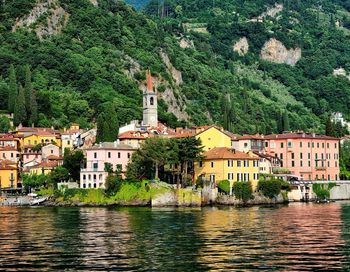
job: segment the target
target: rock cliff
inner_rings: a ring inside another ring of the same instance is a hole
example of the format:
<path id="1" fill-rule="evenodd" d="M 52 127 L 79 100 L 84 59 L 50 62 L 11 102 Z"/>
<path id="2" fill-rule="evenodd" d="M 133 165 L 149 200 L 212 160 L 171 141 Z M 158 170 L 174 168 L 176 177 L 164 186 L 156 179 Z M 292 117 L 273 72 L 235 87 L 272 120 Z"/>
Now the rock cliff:
<path id="1" fill-rule="evenodd" d="M 236 42 L 233 46 L 233 51 L 237 52 L 240 56 L 246 55 L 247 54 L 249 50 L 249 46 L 248 41 L 246 37 L 242 37 L 241 39 Z"/>
<path id="2" fill-rule="evenodd" d="M 270 40 L 265 43 L 261 51 L 260 55 L 261 59 L 276 63 L 284 63 L 293 66 L 300 60 L 302 53 L 300 48 L 288 49 L 283 45 L 283 43 L 274 38 L 271 38 Z"/>

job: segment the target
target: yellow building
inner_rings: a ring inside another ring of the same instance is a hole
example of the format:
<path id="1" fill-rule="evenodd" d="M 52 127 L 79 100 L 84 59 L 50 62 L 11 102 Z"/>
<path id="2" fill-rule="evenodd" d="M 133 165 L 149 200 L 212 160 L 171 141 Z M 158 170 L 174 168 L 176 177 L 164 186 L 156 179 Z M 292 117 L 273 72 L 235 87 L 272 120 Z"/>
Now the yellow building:
<path id="1" fill-rule="evenodd" d="M 210 126 L 205 129 L 196 133 L 195 137 L 198 139 L 198 137 L 201 141 L 205 151 L 211 150 L 211 149 L 219 147 L 224 147 L 231 148 L 231 137 L 228 132 L 227 132 L 222 129 L 215 126 Z"/>
<path id="2" fill-rule="evenodd" d="M 58 166 L 58 162 L 56 161 L 50 161 L 46 162 L 43 162 L 37 165 L 31 167 L 30 170 L 30 174 L 32 175 L 34 174 L 39 175 L 43 174 L 47 175 L 48 174 L 54 169 Z"/>
<path id="3" fill-rule="evenodd" d="M 19 138 L 20 140 L 21 147 L 22 149 L 26 147 L 32 147 L 39 144 L 45 144 L 54 143 L 60 147 L 61 147 L 61 137 L 60 133 L 52 128 L 45 128 L 25 127 L 18 127 L 15 132 L 14 136 Z"/>
<path id="4" fill-rule="evenodd" d="M 240 152 L 227 147 L 217 147 L 205 152 L 203 161 L 195 163 L 195 181 L 199 177 L 209 180 L 213 183 L 217 184 L 220 180 L 229 180 L 232 186 L 235 181 L 251 181 L 255 191 L 259 177 L 259 157 L 251 153 Z"/>
<path id="5" fill-rule="evenodd" d="M 18 169 L 16 165 L 11 162 L 5 161 L 0 161 L 0 190 L 5 189 L 13 189 L 17 188 L 18 178 Z"/>

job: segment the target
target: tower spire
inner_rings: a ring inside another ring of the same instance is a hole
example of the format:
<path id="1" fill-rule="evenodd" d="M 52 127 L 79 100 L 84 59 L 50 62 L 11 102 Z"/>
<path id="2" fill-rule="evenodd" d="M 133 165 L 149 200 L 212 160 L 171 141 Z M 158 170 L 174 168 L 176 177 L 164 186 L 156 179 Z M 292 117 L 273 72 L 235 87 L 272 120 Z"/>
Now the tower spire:
<path id="1" fill-rule="evenodd" d="M 146 74 L 147 80 L 147 91 L 149 92 L 153 92 L 153 87 L 152 76 L 150 71 L 148 68 L 147 72 L 147 76 Z"/>

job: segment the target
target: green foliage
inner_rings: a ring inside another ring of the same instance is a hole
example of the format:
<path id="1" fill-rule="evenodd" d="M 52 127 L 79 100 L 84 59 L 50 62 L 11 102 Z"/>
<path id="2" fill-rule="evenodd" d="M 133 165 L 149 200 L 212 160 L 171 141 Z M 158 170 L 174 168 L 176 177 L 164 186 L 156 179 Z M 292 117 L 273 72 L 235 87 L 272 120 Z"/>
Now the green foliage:
<path id="1" fill-rule="evenodd" d="M 48 181 L 48 177 L 47 176 L 43 174 L 39 175 L 34 174 L 34 175 L 23 174 L 22 177 L 22 182 L 24 187 L 28 189 L 28 188 L 32 188 L 33 189 L 42 187 L 46 185 Z"/>
<path id="2" fill-rule="evenodd" d="M 9 118 L 8 118 L 4 116 L 0 116 L 0 133 L 8 133 L 9 130 L 11 126 Z"/>
<path id="3" fill-rule="evenodd" d="M 253 191 L 251 182 L 242 182 L 236 181 L 238 182 L 234 182 L 233 187 L 233 192 L 236 198 L 240 200 L 245 204 L 251 199 L 253 198 Z"/>
<path id="4" fill-rule="evenodd" d="M 330 183 L 326 184 L 314 184 L 312 185 L 312 189 L 315 194 L 317 199 L 322 201 L 326 200 L 330 198 L 330 193 L 331 189 L 335 187 L 336 185 L 336 183 Z"/>
<path id="5" fill-rule="evenodd" d="M 55 188 L 57 188 L 57 183 L 68 181 L 69 177 L 69 170 L 62 166 L 58 166 L 50 172 L 49 176 L 50 182 L 53 186 Z"/>
<path id="6" fill-rule="evenodd" d="M 97 132 L 96 141 L 99 142 L 111 142 L 116 140 L 118 134 L 119 126 L 118 119 L 115 108 L 114 108 L 113 104 L 108 103 L 105 107 L 105 110 L 98 116 L 97 123 Z"/>
<path id="7" fill-rule="evenodd" d="M 218 187 L 219 189 L 227 194 L 230 192 L 230 182 L 227 180 L 223 180 L 218 183 Z"/>
<path id="8" fill-rule="evenodd" d="M 110 195 L 114 194 L 119 191 L 120 188 L 123 181 L 121 175 L 117 174 L 109 174 L 107 178 L 106 177 L 105 188 L 106 194 Z"/>
<path id="9" fill-rule="evenodd" d="M 340 149 L 340 178 L 343 180 L 349 180 L 350 178 L 350 140 L 345 140 Z"/>
<path id="10" fill-rule="evenodd" d="M 289 183 L 286 182 L 279 179 L 269 178 L 265 179 L 260 179 L 258 183 L 258 191 L 259 191 L 265 196 L 271 199 L 278 196 L 281 192 L 282 190 L 289 191 L 290 191 L 290 187 Z"/>
<path id="11" fill-rule="evenodd" d="M 18 94 L 16 100 L 14 110 L 14 117 L 13 122 L 14 120 L 14 125 L 17 126 L 20 124 L 25 125 L 27 124 L 27 116 L 25 102 L 25 96 L 23 87 L 20 84 Z"/>
<path id="12" fill-rule="evenodd" d="M 80 150 L 73 151 L 69 150 L 65 150 L 65 152 L 63 162 L 63 167 L 68 170 L 69 174 L 69 178 L 73 180 L 74 181 L 79 181 L 80 179 L 80 170 L 85 163 L 85 158 L 83 152 Z"/>
<path id="13" fill-rule="evenodd" d="M 16 72 L 13 64 L 10 65 L 9 76 L 9 81 L 8 100 L 8 111 L 11 113 L 13 113 L 15 108 L 16 100 L 18 92 L 18 89 L 16 76 Z"/>

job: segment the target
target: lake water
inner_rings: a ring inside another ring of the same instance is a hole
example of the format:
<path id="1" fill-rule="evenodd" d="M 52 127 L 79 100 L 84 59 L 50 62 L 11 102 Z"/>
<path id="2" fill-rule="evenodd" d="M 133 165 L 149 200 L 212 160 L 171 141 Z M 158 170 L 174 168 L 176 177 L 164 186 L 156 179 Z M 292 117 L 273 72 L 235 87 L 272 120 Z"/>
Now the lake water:
<path id="1" fill-rule="evenodd" d="M 145 208 L 48 208 L 44 207 L 32 208 L 0 207 L 0 271 L 164 271 L 333 271 L 346 271 L 350 269 L 350 203 L 334 203 L 325 205 L 309 204 L 291 204 L 287 206 L 269 207 L 232 208 L 228 207 L 210 208 L 157 209 Z"/>

